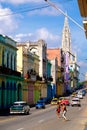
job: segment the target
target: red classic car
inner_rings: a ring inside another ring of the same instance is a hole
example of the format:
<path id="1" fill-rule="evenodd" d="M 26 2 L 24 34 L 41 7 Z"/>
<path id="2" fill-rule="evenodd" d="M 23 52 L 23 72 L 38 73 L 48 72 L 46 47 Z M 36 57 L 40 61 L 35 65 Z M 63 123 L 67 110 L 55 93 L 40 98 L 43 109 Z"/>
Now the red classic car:
<path id="1" fill-rule="evenodd" d="M 69 99 L 64 98 L 64 99 L 61 100 L 60 104 L 63 105 L 61 104 L 70 105 Z"/>

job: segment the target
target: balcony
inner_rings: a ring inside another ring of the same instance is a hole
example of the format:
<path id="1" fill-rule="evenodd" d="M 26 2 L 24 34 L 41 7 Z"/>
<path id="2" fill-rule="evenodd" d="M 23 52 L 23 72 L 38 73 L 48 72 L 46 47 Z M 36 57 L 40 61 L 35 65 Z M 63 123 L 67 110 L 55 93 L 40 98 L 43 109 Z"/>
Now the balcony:
<path id="1" fill-rule="evenodd" d="M 47 81 L 48 81 L 52 82 L 53 80 L 52 76 L 48 76 L 50 77 L 47 77 Z"/>
<path id="2" fill-rule="evenodd" d="M 64 69 L 65 68 L 61 67 L 61 72 L 64 72 Z"/>
<path id="3" fill-rule="evenodd" d="M 64 77 L 60 77 L 56 80 L 60 83 L 64 83 Z"/>
<path id="4" fill-rule="evenodd" d="M 14 76 L 21 77 L 21 73 L 17 71 L 15 71 L 11 69 L 4 67 L 0 66 L 0 74 L 9 75 Z"/>

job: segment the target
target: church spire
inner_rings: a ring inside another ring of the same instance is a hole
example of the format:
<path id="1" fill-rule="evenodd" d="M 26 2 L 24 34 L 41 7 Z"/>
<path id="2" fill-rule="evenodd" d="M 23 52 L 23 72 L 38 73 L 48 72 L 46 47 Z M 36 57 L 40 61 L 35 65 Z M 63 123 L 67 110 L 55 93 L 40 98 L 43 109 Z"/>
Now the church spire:
<path id="1" fill-rule="evenodd" d="M 62 37 L 62 49 L 66 54 L 67 51 L 71 53 L 71 39 L 69 26 L 68 22 L 68 18 L 66 14 L 65 18 L 63 30 Z"/>

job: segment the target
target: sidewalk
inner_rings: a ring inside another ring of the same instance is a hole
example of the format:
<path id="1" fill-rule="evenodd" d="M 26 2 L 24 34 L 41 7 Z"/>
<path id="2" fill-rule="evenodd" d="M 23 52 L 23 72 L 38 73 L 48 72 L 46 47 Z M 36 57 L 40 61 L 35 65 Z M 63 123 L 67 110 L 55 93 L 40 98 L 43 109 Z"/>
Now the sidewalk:
<path id="1" fill-rule="evenodd" d="M 87 130 L 87 105 L 86 107 L 82 114 L 81 113 L 82 117 L 82 120 L 79 122 L 82 124 L 83 128 L 82 130 Z"/>

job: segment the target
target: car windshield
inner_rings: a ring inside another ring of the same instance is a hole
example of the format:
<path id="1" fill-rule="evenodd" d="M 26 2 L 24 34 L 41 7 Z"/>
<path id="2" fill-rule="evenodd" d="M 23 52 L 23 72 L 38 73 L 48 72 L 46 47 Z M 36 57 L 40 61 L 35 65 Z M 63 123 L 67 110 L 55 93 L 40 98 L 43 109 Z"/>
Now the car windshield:
<path id="1" fill-rule="evenodd" d="M 14 103 L 13 105 L 17 106 L 18 105 L 26 105 L 26 103 Z"/>
<path id="2" fill-rule="evenodd" d="M 37 103 L 43 103 L 43 101 L 37 101 Z"/>
<path id="3" fill-rule="evenodd" d="M 65 98 L 64 97 L 60 97 L 59 100 L 64 100 Z"/>
<path id="4" fill-rule="evenodd" d="M 78 102 L 80 100 L 75 100 L 77 99 L 71 101 L 75 101 Z"/>
<path id="5" fill-rule="evenodd" d="M 56 102 L 58 101 L 54 99 L 54 100 L 51 101 Z"/>

